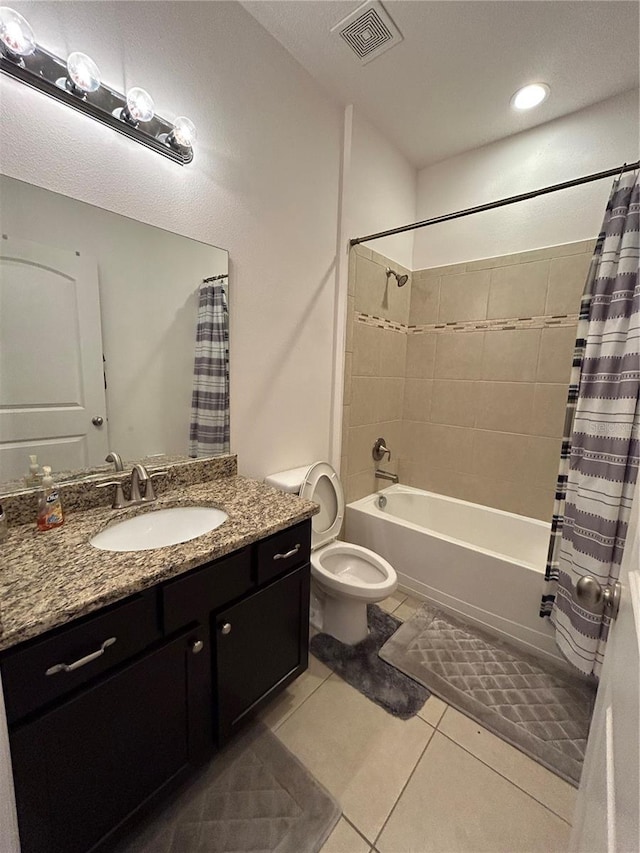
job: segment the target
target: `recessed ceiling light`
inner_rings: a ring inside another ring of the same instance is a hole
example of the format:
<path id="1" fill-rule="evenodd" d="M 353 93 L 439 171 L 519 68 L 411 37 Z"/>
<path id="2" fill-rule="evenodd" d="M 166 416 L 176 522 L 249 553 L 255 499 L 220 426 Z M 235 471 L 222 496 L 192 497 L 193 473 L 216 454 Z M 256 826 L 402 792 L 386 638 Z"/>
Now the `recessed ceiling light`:
<path id="1" fill-rule="evenodd" d="M 526 110 L 537 106 L 544 102 L 548 97 L 550 93 L 550 87 L 544 83 L 533 83 L 525 86 L 518 90 L 513 96 L 511 100 L 511 106 L 517 110 Z"/>

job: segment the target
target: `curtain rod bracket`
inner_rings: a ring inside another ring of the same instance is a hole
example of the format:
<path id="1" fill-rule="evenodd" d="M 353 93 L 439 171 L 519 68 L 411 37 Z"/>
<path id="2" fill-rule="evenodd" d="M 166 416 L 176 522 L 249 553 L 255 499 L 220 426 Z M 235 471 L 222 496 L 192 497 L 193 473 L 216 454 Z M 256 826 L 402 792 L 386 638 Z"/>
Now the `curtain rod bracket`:
<path id="1" fill-rule="evenodd" d="M 219 274 L 221 275 L 216 275 L 206 278 L 205 277 L 202 281 L 203 284 L 211 282 L 228 278 L 228 274 Z"/>

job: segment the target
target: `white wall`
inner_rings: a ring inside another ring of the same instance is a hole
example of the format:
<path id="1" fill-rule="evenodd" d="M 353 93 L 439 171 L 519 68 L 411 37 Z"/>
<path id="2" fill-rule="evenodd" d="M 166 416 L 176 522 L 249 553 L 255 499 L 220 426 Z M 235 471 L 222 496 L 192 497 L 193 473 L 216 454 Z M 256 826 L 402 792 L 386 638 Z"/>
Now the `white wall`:
<path id="1" fill-rule="evenodd" d="M 351 145 L 351 161 L 346 208 L 345 225 L 349 238 L 357 237 L 410 223 L 415 221 L 417 202 L 417 171 L 393 145 L 356 110 L 353 110 Z M 403 234 L 368 242 L 367 245 L 408 268 L 412 267 L 413 244 L 414 240 L 413 231 Z"/>
<path id="2" fill-rule="evenodd" d="M 150 89 L 160 114 L 170 119 L 183 112 L 194 120 L 200 133 L 193 163 L 183 168 L 2 74 L 0 85 L 1 108 L 0 165 L 5 174 L 230 250 L 231 447 L 239 456 L 240 471 L 255 476 L 328 456 L 330 431 L 341 111 L 272 37 L 236 3 L 73 2 L 12 3 L 31 22 L 39 42 L 60 55 L 79 49 L 94 57 L 106 83 L 121 90 L 137 84 Z"/>
<path id="3" fill-rule="evenodd" d="M 570 115 L 426 168 L 419 173 L 417 219 L 422 220 L 568 180 L 636 160 L 640 157 L 639 142 L 638 91 L 626 93 Z M 592 238 L 596 236 L 601 224 L 612 180 L 607 179 L 490 211 L 415 231 L 413 269 L 419 269 L 490 257 Z"/>

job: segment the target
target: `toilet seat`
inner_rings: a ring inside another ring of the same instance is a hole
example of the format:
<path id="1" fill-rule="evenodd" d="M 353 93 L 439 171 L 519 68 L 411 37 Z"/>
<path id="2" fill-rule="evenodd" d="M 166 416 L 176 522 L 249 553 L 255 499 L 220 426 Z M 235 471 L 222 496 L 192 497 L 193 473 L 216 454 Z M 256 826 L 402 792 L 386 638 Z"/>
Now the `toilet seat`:
<path id="1" fill-rule="evenodd" d="M 362 546 L 343 542 L 335 541 L 311 552 L 311 574 L 320 585 L 328 591 L 332 591 L 348 598 L 353 598 L 363 601 L 381 601 L 397 587 L 397 576 L 392 566 L 381 556 Z"/>
<path id="2" fill-rule="evenodd" d="M 342 526 L 345 510 L 344 494 L 340 480 L 334 468 L 328 462 L 315 462 L 307 471 L 299 493 L 302 498 L 319 504 L 320 512 L 312 518 L 312 538 L 311 547 L 312 551 L 336 540 Z"/>

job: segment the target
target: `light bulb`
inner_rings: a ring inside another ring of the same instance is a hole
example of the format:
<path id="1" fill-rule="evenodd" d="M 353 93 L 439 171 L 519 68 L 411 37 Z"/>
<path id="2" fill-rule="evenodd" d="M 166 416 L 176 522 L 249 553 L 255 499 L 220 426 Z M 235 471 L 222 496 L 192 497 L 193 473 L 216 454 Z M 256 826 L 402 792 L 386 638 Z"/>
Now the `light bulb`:
<path id="1" fill-rule="evenodd" d="M 511 104 L 514 109 L 521 110 L 527 110 L 539 105 L 546 100 L 550 93 L 550 87 L 544 83 L 535 83 L 523 87 L 514 94 L 511 100 Z"/>
<path id="2" fill-rule="evenodd" d="M 137 125 L 138 122 L 148 122 L 154 117 L 154 104 L 152 99 L 148 92 L 141 88 L 137 87 L 133 87 L 127 93 L 126 101 L 127 105 L 122 114 L 122 118 L 132 124 Z"/>
<path id="3" fill-rule="evenodd" d="M 33 30 L 23 16 L 9 7 L 0 7 L 0 41 L 3 46 L 3 52 L 10 57 L 30 56 L 37 49 Z"/>
<path id="4" fill-rule="evenodd" d="M 100 73 L 96 63 L 88 56 L 80 52 L 74 52 L 69 55 L 67 62 L 67 68 L 69 77 L 74 87 L 82 93 L 87 93 L 96 91 L 100 86 L 101 82 Z"/>
<path id="5" fill-rule="evenodd" d="M 173 129 L 170 135 L 171 141 L 176 143 L 179 147 L 186 148 L 192 148 L 193 144 L 197 138 L 197 134 L 196 127 L 190 119 L 184 116 L 180 116 L 175 120 Z"/>

